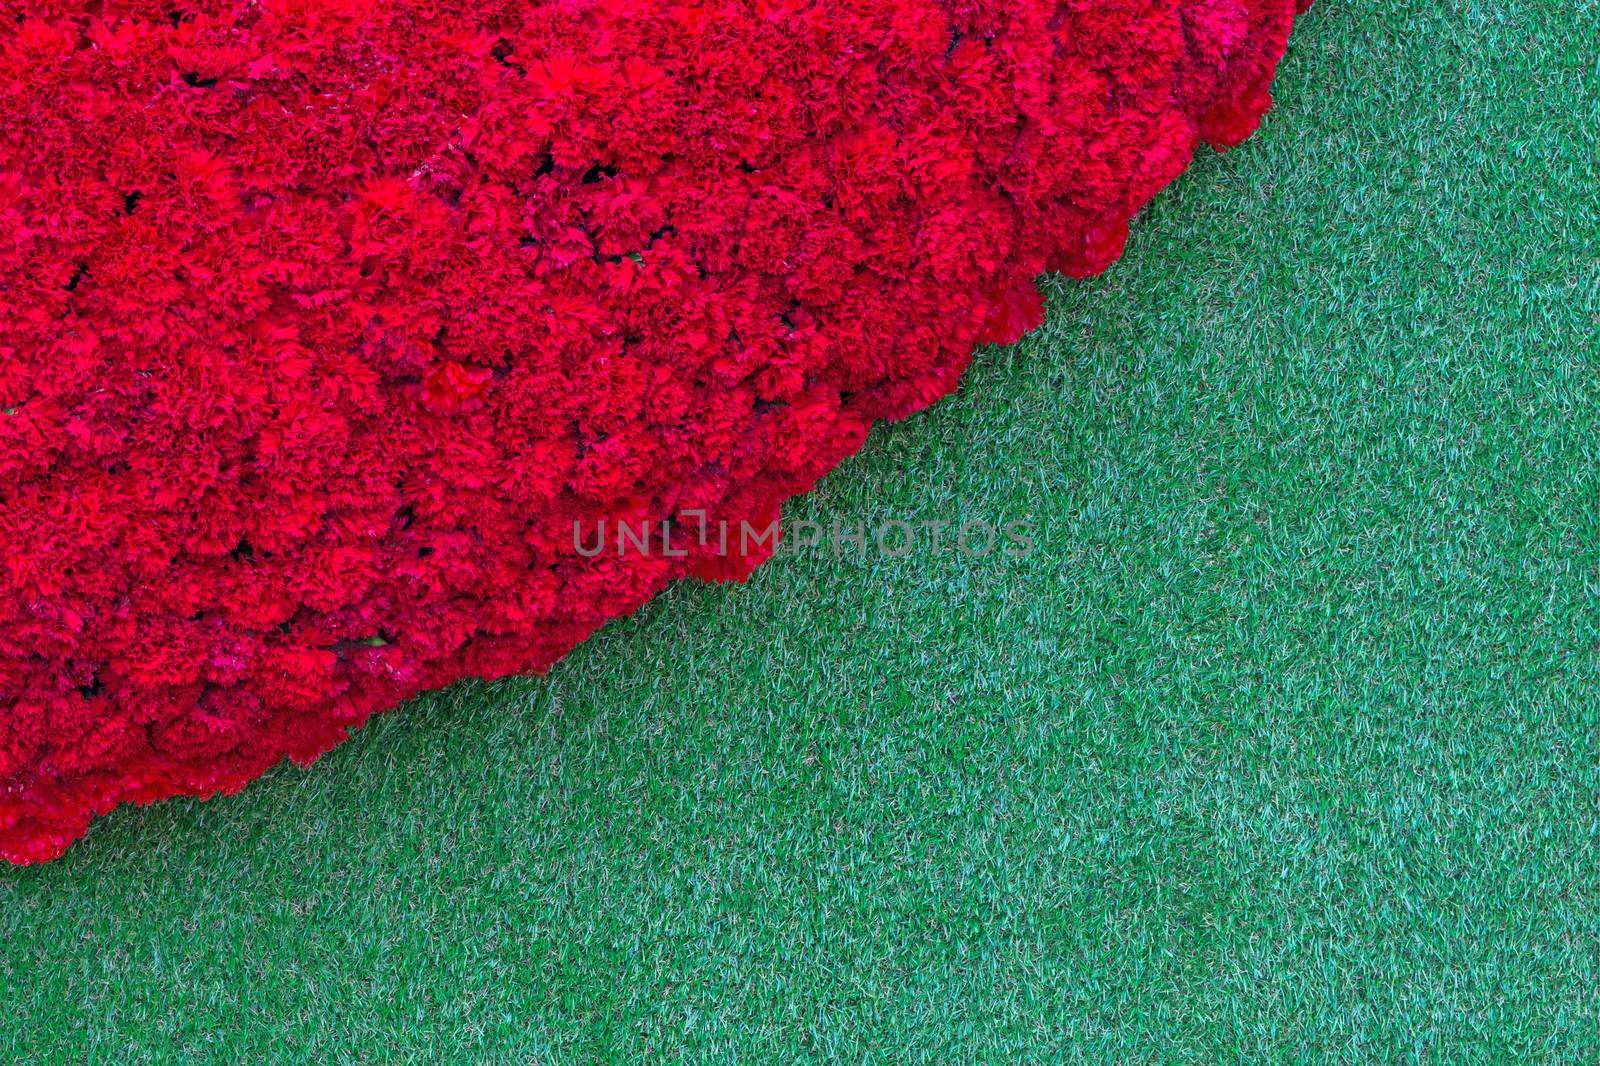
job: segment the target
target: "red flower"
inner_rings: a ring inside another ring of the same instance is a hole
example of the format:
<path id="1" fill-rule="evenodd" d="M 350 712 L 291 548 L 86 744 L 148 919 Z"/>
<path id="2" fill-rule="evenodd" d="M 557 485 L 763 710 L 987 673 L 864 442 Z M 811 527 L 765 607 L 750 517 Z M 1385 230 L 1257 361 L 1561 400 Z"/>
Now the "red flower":
<path id="1" fill-rule="evenodd" d="M 992 307 L 976 339 L 978 344 L 1012 344 L 1044 321 L 1045 303 L 1037 289 L 1029 281 L 1006 287 L 994 294 Z"/>
<path id="2" fill-rule="evenodd" d="M 489 370 L 466 367 L 454 362 L 445 362 L 432 367 L 423 377 L 423 393 L 425 405 L 432 411 L 442 414 L 454 414 L 478 405 L 493 376 Z"/>
<path id="3" fill-rule="evenodd" d="M 780 506 L 860 446 L 874 420 L 909 415 L 953 389 L 976 344 L 1011 342 L 1043 318 L 1034 278 L 1047 266 L 1079 276 L 1105 269 L 1121 253 L 1129 216 L 1184 167 L 1198 143 L 1236 144 L 1261 118 L 1296 0 L 881 0 L 877 2 L 514 0 L 465 15 L 419 0 L 226 0 L 180 16 L 155 3 L 14 3 L 0 26 L 0 124 L 19 133 L 0 142 L 0 712 L 0 855 L 17 863 L 52 858 L 113 804 L 233 791 L 284 758 L 313 759 L 373 713 L 454 679 L 545 669 L 601 624 L 685 576 L 740 580 L 769 555 Z M 572 534 L 601 526 L 675 530 L 673 553 L 579 551 Z"/>

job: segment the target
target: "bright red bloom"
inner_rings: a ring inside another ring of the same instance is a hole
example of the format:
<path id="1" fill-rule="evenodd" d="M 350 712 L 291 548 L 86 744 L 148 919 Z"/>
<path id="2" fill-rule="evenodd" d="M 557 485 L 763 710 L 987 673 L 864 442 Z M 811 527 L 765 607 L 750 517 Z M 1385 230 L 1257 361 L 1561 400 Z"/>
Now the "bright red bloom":
<path id="1" fill-rule="evenodd" d="M 770 549 L 681 537 L 682 556 L 578 552 L 573 532 L 606 521 L 759 529 L 861 443 L 874 420 L 916 412 L 954 387 L 976 343 L 1012 341 L 1042 317 L 1032 279 L 1047 266 L 1080 275 L 1104 269 L 1120 252 L 1128 218 L 1183 169 L 1199 142 L 1235 144 L 1258 122 L 1293 20 L 1295 0 L 170 0 L 0 0 L 0 584 L 0 854 L 17 863 L 52 858 L 114 804 L 235 790 L 281 759 L 312 760 L 377 711 L 459 678 L 543 670 L 596 628 L 686 575 L 741 579 Z"/>

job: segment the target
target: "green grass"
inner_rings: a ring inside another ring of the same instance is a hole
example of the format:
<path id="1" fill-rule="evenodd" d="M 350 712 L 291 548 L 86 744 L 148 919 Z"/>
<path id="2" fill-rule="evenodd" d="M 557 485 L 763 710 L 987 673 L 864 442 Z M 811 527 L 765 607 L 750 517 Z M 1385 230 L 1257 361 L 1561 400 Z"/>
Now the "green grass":
<path id="1" fill-rule="evenodd" d="M 586 645 L 545 679 L 458 687 L 390 715 L 308 771 L 281 770 L 236 798 L 115 813 L 58 864 L 0 874 L 0 1056 L 6 1063 L 299 1061 L 1044 1063 L 1209 1062 L 1600 1062 L 1600 217 L 1600 18 L 1589 0 L 1323 3 L 1302 23 L 1262 135 L 1234 154 L 1206 157 L 1138 223 L 1126 259 L 1101 280 L 1052 286 L 1048 326 L 1013 350 L 984 352 L 959 395 L 912 422 L 887 428 L 791 514 L 825 523 L 966 516 L 1030 520 L 1039 548 L 1027 561 L 793 555 L 766 568 L 746 587 L 681 587 Z"/>

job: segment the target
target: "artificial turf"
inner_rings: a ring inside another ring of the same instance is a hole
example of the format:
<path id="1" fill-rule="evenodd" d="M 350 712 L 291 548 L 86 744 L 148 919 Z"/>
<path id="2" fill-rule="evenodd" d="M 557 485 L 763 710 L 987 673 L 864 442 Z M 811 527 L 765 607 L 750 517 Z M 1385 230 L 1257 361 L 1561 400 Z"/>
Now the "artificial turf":
<path id="1" fill-rule="evenodd" d="M 1588 1 L 1322 3 L 1303 19 L 1277 83 L 1279 106 L 1256 139 L 1227 157 L 1206 156 L 1138 222 L 1126 258 L 1100 280 L 1051 284 L 1048 325 L 1015 349 L 983 352 L 958 396 L 875 439 L 789 515 L 821 524 L 1026 519 L 1037 546 L 1027 558 L 787 552 L 743 587 L 681 586 L 577 651 L 546 678 L 457 687 L 393 713 L 307 771 L 281 770 L 236 798 L 118 811 L 56 864 L 0 873 L 0 1059 L 6 1062 L 460 1061 L 465 1062 L 1600 1062 L 1600 211 L 1600 12 Z"/>

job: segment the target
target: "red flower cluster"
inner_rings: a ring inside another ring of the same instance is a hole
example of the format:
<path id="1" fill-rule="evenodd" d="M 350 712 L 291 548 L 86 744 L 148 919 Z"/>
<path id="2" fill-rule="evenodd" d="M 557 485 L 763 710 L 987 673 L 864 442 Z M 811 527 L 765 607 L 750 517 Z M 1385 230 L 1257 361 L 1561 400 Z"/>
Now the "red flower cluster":
<path id="1" fill-rule="evenodd" d="M 0 702 L 0 853 L 15 863 L 51 859 L 114 804 L 234 791 L 281 759 L 312 760 L 377 711 L 460 678 L 545 669 L 591 632 L 683 576 L 739 579 L 761 560 L 683 538 L 687 556 L 577 552 L 573 530 L 618 521 L 760 525 L 862 443 L 874 419 L 904 417 L 952 390 L 976 344 L 1012 342 L 1042 317 L 1032 278 L 1047 268 L 1087 276 L 1119 255 L 1130 216 L 1183 169 L 1200 141 L 1231 146 L 1255 128 L 1295 13 L 1291 0 L 0 0 Z"/>

